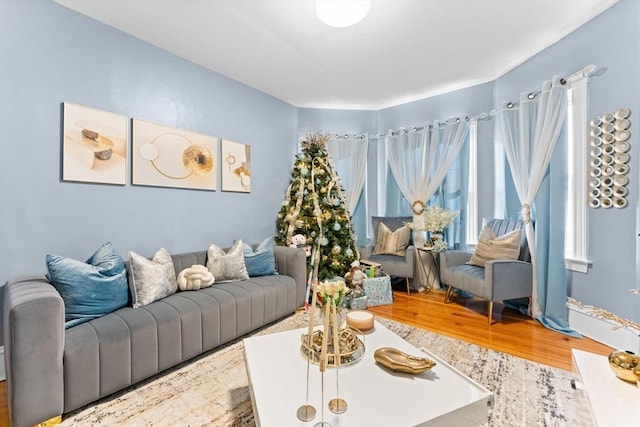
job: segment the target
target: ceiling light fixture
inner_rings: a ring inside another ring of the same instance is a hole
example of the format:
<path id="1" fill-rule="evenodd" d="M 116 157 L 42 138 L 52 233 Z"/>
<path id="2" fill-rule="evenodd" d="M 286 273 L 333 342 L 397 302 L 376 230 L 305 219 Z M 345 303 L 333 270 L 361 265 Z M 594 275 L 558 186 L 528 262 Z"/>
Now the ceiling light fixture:
<path id="1" fill-rule="evenodd" d="M 342 28 L 351 26 L 356 24 L 366 17 L 371 7 L 371 0 L 316 0 L 316 14 L 321 21 L 330 26 Z"/>

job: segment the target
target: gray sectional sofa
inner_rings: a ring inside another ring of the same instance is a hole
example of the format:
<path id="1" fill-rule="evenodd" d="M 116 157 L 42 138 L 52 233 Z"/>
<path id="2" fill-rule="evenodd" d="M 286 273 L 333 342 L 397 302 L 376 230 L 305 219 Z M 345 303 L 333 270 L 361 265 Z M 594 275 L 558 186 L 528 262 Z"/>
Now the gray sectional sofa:
<path id="1" fill-rule="evenodd" d="M 140 381 L 288 315 L 304 304 L 306 276 L 306 258 L 304 250 L 277 246 L 274 251 L 278 275 L 251 277 L 244 281 L 218 284 L 195 291 L 179 292 L 140 308 L 124 307 L 103 317 L 65 329 L 65 310 L 63 300 L 45 276 L 23 276 L 7 282 L 4 301 L 4 337 L 8 408 L 11 423 L 13 427 L 31 426 L 71 411 Z M 172 255 L 176 273 L 194 264 L 206 265 L 207 251 Z"/>

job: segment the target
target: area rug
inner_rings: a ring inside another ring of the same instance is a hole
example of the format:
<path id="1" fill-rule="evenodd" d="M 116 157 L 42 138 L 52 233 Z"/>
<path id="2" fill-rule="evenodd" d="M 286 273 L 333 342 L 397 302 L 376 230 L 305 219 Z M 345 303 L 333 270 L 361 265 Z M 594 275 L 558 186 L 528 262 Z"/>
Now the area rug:
<path id="1" fill-rule="evenodd" d="M 241 339 L 198 357 L 65 416 L 60 426 L 173 426 L 187 427 L 206 426 L 255 426 L 244 359 L 243 343 Z M 583 392 L 572 388 L 570 381 L 576 377 L 572 373 L 505 354 L 379 317 L 378 321 L 416 347 L 425 347 L 494 393 L 494 406 L 486 426 L 593 426 L 587 399 Z M 306 314 L 298 313 L 258 331 L 252 335 L 263 335 L 306 326 Z"/>

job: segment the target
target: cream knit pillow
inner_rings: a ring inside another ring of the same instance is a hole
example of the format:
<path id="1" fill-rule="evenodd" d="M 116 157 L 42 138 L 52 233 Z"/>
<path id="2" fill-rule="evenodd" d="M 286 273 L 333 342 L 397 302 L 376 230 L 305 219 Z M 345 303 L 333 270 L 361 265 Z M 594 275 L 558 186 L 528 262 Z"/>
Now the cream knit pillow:
<path id="1" fill-rule="evenodd" d="M 498 237 L 491 228 L 485 226 L 480 232 L 478 244 L 475 252 L 467 264 L 484 267 L 486 262 L 493 260 L 517 260 L 519 256 L 521 236 L 521 230 L 515 230 Z"/>

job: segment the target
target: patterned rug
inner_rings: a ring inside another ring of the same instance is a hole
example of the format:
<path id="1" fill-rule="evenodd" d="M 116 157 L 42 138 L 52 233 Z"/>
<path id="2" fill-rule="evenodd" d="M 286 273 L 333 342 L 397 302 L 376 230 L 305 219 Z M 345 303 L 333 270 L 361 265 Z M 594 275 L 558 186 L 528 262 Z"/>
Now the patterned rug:
<path id="1" fill-rule="evenodd" d="M 208 426 L 255 426 L 249 392 L 242 340 L 240 339 L 198 357 L 65 416 L 61 426 L 180 426 L 185 427 Z M 571 388 L 572 373 L 505 354 L 389 320 L 378 318 L 379 322 L 416 347 L 424 347 L 438 355 L 453 366 L 494 393 L 494 407 L 486 426 L 593 426 L 586 395 Z M 262 335 L 306 326 L 306 314 L 298 313 L 258 331 L 253 335 Z"/>

